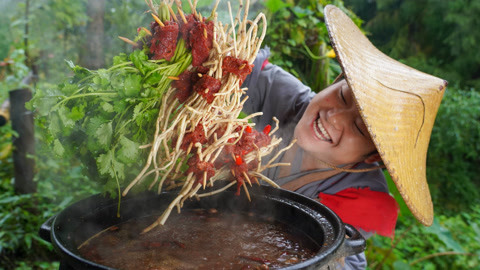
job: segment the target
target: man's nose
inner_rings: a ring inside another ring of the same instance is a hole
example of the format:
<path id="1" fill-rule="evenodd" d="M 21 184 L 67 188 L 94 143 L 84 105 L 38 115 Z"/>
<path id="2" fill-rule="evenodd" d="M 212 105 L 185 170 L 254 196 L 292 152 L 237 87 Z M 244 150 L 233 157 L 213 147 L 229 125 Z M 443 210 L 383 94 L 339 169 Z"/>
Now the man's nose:
<path id="1" fill-rule="evenodd" d="M 339 130 L 343 130 L 344 126 L 348 123 L 352 121 L 352 119 L 355 119 L 355 109 L 350 107 L 347 108 L 343 107 L 341 108 L 336 108 L 329 111 L 328 112 L 328 120 L 331 125 L 336 129 Z"/>

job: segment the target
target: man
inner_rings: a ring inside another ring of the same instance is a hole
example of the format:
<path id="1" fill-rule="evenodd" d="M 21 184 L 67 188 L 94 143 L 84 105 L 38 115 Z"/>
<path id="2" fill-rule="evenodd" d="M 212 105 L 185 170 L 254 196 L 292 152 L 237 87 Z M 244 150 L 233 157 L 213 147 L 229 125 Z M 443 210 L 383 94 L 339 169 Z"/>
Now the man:
<path id="1" fill-rule="evenodd" d="M 269 50 L 260 51 L 254 64 L 254 70 L 244 83 L 249 97 L 243 109 L 248 113 L 262 111 L 264 115 L 255 120 L 259 130 L 271 122 L 272 117 L 278 117 L 280 125 L 279 135 L 288 143 L 295 138 L 296 144 L 279 158 L 284 162 L 291 162 L 291 167 L 271 168 L 265 175 L 275 180 L 282 188 L 294 191 L 318 200 L 336 212 L 344 222 L 353 225 L 367 238 L 374 233 L 393 237 L 398 210 L 396 202 L 388 193 L 388 188 L 378 162 L 383 162 L 407 205 L 415 217 L 424 225 L 429 226 L 433 223 L 433 208 L 426 178 L 426 155 L 432 128 L 447 82 L 416 70 L 390 58 L 375 48 L 350 18 L 335 6 L 329 5 L 325 7 L 325 20 L 332 44 L 343 71 L 344 79 L 316 94 L 291 75 L 277 66 L 268 63 Z M 348 269 L 364 269 L 366 265 L 365 256 L 361 254 L 346 258 L 344 267 Z"/>

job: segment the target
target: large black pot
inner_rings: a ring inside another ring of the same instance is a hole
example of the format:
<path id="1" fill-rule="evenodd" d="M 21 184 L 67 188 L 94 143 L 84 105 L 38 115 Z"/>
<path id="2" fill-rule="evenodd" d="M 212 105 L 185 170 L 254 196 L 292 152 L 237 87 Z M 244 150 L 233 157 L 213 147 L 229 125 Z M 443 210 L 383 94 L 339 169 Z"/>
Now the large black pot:
<path id="1" fill-rule="evenodd" d="M 263 216 L 267 215 L 285 223 L 293 225 L 309 235 L 321 248 L 313 258 L 283 269 L 318 269 L 329 264 L 339 258 L 359 253 L 365 249 L 365 240 L 353 226 L 343 223 L 337 215 L 328 208 L 316 201 L 295 193 L 266 186 L 250 187 L 251 202 L 244 196 L 234 196 L 235 190 L 228 190 L 213 196 L 203 198 L 199 200 L 186 200 L 184 209 L 201 207 L 210 208 L 215 208 L 219 210 L 249 211 Z M 133 218 L 160 213 L 176 195 L 176 193 L 163 193 L 159 195 L 151 193 L 145 193 L 135 196 L 128 196 L 122 199 L 121 206 L 120 218 L 117 217 L 117 201 L 98 195 L 87 198 L 71 205 L 44 223 L 40 229 L 40 237 L 52 243 L 56 251 L 61 257 L 61 269 L 111 269 L 87 260 L 80 256 L 77 247 L 93 235 L 106 228 Z"/>

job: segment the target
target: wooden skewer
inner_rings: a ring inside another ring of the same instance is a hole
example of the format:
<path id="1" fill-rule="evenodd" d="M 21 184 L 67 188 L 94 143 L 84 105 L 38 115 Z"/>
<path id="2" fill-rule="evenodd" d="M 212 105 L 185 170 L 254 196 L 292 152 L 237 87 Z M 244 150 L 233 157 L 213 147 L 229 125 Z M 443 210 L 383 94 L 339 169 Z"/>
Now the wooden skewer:
<path id="1" fill-rule="evenodd" d="M 203 174 L 203 188 L 205 191 L 207 180 L 207 174 L 206 170 Z"/>
<path id="2" fill-rule="evenodd" d="M 152 34 L 149 30 L 144 27 L 141 27 L 141 29 L 147 33 L 147 34 L 151 36 Z"/>
<path id="3" fill-rule="evenodd" d="M 118 36 L 118 38 L 127 43 L 132 45 L 133 46 L 138 46 L 136 45 L 138 44 L 133 41 L 127 38 L 120 36 Z"/>
<path id="4" fill-rule="evenodd" d="M 188 147 L 187 150 L 186 155 L 190 154 L 191 150 L 193 146 L 193 143 L 191 142 Z"/>
<path id="5" fill-rule="evenodd" d="M 155 14 L 151 13 L 151 14 L 154 19 L 161 27 L 165 27 L 165 26 L 161 21 Z"/>
<path id="6" fill-rule="evenodd" d="M 244 181 L 242 185 L 244 189 L 247 197 L 250 202 L 251 200 L 251 198 L 247 187 L 245 183 Z"/>
<path id="7" fill-rule="evenodd" d="M 248 175 L 246 172 L 243 172 L 243 175 L 249 184 L 251 188 L 252 186 L 252 184 Z"/>
<path id="8" fill-rule="evenodd" d="M 185 17 L 183 12 L 181 8 L 181 6 L 176 6 L 178 7 L 178 12 L 180 15 L 184 23 L 187 24 L 188 22 Z M 178 3 L 176 4 L 178 5 Z"/>
<path id="9" fill-rule="evenodd" d="M 177 22 L 178 24 L 178 20 L 173 10 L 170 5 L 167 5 L 170 13 L 175 22 Z"/>

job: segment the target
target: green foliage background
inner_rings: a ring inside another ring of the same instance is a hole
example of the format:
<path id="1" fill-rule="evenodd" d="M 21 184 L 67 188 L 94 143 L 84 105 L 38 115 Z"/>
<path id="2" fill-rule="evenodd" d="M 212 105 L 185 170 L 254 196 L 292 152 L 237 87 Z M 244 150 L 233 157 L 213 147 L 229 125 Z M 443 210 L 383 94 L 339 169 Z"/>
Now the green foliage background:
<path id="1" fill-rule="evenodd" d="M 268 0 L 251 2 L 253 8 L 266 13 L 268 20 L 268 35 L 263 43 L 272 49 L 271 62 L 282 66 L 317 91 L 330 84 L 340 71 L 338 63 L 326 55 L 331 48 L 323 19 L 323 7 L 331 2 L 345 11 L 366 33 L 374 44 L 385 53 L 413 67 L 448 80 L 449 85 L 439 110 L 431 139 L 427 164 L 427 172 L 436 214 L 434 225 L 427 228 L 418 224 L 409 212 L 390 180 L 390 190 L 402 207 L 394 240 L 376 236 L 368 240 L 367 255 L 370 269 L 474 269 L 480 265 L 480 203 L 479 199 L 480 147 L 480 55 L 475 47 L 480 43 L 479 20 L 480 1 L 464 0 L 441 1 L 437 0 L 344 0 Z M 0 128 L 0 268 L 13 269 L 58 269 L 58 259 L 52 251 L 51 245 L 38 237 L 37 230 L 42 223 L 67 205 L 81 198 L 101 191 L 101 187 L 87 178 L 79 161 L 65 161 L 52 154 L 52 148 L 45 144 L 41 136 L 37 133 L 36 178 L 39 192 L 20 196 L 13 191 L 11 140 L 15 133 L 9 124 Z M 24 87 L 22 80 L 30 72 L 32 62 L 39 68 L 39 82 L 31 90 L 46 89 L 71 75 L 64 60 L 79 63 L 89 18 L 86 14 L 87 0 L 43 0 L 29 1 L 29 17 L 25 17 L 26 1 L 11 1 L 0 2 L 0 103 L 7 99 L 9 90 Z M 106 64 L 110 66 L 113 55 L 130 50 L 130 46 L 117 39 L 117 35 L 134 38 L 138 26 L 147 26 L 151 19 L 144 14 L 146 7 L 143 0 L 116 1 L 106 1 L 104 21 L 104 56 Z M 25 22 L 29 22 L 28 47 L 24 44 Z M 214 1 L 204 0 L 198 3 L 208 11 Z M 38 129 L 45 128 L 42 122 L 36 122 Z"/>

